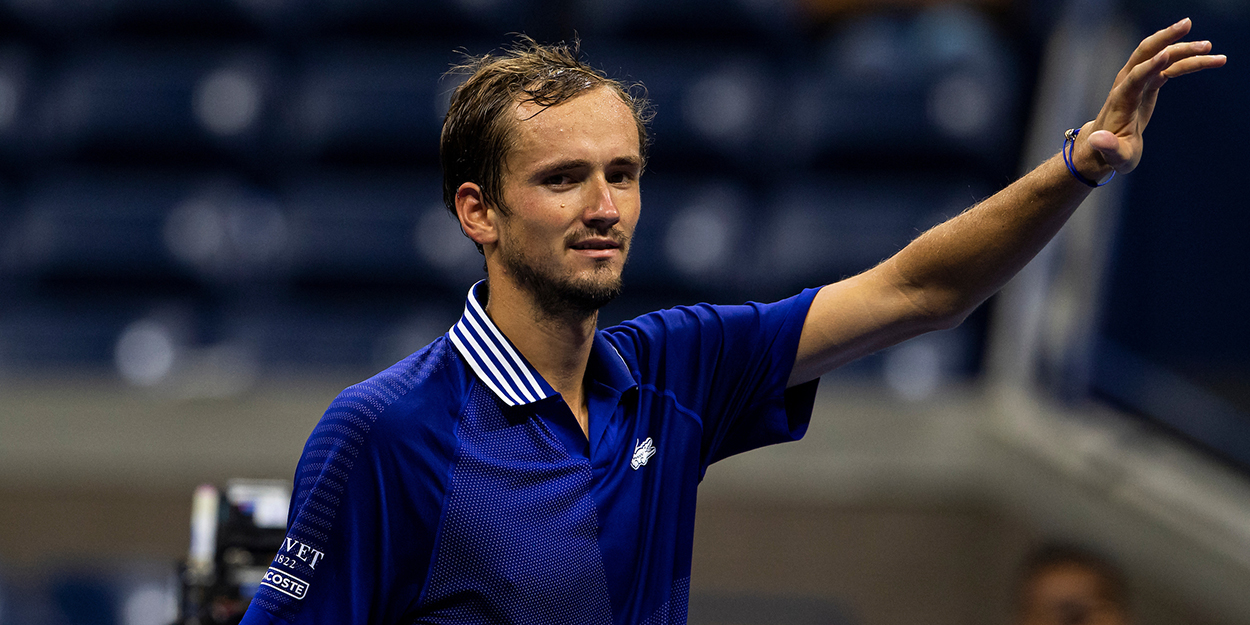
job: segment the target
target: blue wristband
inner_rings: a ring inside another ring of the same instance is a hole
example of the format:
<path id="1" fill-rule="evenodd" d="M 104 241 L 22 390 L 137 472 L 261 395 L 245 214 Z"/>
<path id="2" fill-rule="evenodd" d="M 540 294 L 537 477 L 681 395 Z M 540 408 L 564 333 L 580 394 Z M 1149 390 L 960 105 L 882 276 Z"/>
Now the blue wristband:
<path id="1" fill-rule="evenodd" d="M 1066 131 L 1062 152 L 1065 163 L 1072 176 L 1085 185 L 1095 188 L 1103 186 L 1110 182 L 1116 176 L 1114 169 L 1108 178 L 1100 183 L 1088 179 L 1079 173 L 1075 167 L 1073 161 L 1073 154 L 1075 147 L 1075 141 L 1080 132 L 1080 128 L 1074 128 Z"/>

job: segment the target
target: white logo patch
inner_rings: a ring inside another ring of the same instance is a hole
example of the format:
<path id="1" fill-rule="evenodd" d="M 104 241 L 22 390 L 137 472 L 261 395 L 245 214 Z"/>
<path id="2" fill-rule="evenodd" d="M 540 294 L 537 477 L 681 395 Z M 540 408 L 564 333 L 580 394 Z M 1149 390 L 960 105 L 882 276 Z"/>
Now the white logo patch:
<path id="1" fill-rule="evenodd" d="M 645 441 L 638 443 L 636 438 L 636 445 L 631 462 L 631 468 L 637 470 L 642 466 L 646 465 L 650 458 L 655 455 L 656 451 L 652 440 L 649 436 Z"/>
<path id="2" fill-rule="evenodd" d="M 265 574 L 261 583 L 277 590 L 298 600 L 302 600 L 306 595 L 308 588 L 308 584 L 302 580 L 290 574 L 271 567 L 270 567 Z"/>

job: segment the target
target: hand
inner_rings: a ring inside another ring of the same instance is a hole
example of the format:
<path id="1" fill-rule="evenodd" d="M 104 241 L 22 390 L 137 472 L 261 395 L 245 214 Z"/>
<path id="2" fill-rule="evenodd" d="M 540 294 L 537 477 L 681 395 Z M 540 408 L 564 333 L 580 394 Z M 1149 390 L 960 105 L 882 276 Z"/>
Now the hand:
<path id="1" fill-rule="evenodd" d="M 1098 180 L 1113 170 L 1125 174 L 1136 168 L 1142 153 L 1142 134 L 1154 110 L 1159 90 L 1168 79 L 1207 69 L 1221 67 L 1226 63 L 1225 55 L 1210 55 L 1211 45 L 1210 41 L 1176 42 L 1190 31 L 1192 23 L 1188 17 L 1155 33 L 1141 42 L 1117 76 L 1108 97 L 1096 119 L 1086 124 L 1080 135 L 1092 150 L 1078 156 L 1078 168 L 1088 178 Z"/>

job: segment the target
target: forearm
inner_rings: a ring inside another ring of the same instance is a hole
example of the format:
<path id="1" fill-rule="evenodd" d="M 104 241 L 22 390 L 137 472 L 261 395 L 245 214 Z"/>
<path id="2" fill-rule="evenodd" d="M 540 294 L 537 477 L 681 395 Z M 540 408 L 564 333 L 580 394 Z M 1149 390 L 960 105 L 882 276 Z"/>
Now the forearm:
<path id="1" fill-rule="evenodd" d="M 824 287 L 813 301 L 804 326 L 790 384 L 808 381 L 849 361 L 924 332 L 955 325 L 1003 285 L 1048 243 L 1093 189 L 1073 177 L 1058 154 L 999 193 L 925 233 L 893 257 L 869 271 Z M 1073 162 L 1076 170 L 1085 180 L 1102 180 L 1114 170 L 1129 174 L 1141 157 L 1141 134 L 1153 112 L 1159 89 L 1170 78 L 1225 65 L 1224 55 L 1210 55 L 1210 42 L 1176 42 L 1188 32 L 1192 23 L 1187 18 L 1144 39 L 1119 74 L 1097 118 L 1084 126 L 1074 145 Z"/>
<path id="2" fill-rule="evenodd" d="M 954 218 L 930 229 L 888 260 L 867 272 L 824 287 L 816 298 L 808 315 L 790 384 L 804 382 L 855 359 L 928 331 L 953 327 L 1004 284 L 1049 241 L 1092 189 L 1073 178 L 1058 154 L 1005 189 Z M 1078 171 L 1097 178 L 1097 162 L 1080 164 Z"/>
<path id="3" fill-rule="evenodd" d="M 1061 155 L 1057 154 L 1034 170 L 993 196 L 923 234 L 880 267 L 907 295 L 923 316 L 939 326 L 949 326 L 959 322 L 977 306 L 999 289 L 1051 240 L 1092 189 L 1074 178 L 1065 166 Z M 1077 168 L 1085 177 L 1094 180 L 1104 177 L 1111 170 L 1079 136 L 1073 156 Z"/>

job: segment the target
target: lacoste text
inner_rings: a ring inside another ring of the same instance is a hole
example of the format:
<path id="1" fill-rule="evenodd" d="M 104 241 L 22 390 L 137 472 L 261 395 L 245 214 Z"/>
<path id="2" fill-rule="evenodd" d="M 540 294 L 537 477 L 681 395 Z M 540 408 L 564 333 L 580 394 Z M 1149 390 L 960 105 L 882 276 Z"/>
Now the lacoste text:
<path id="1" fill-rule="evenodd" d="M 270 567 L 266 572 L 262 581 L 262 584 L 275 589 L 298 600 L 303 599 L 307 592 L 308 584 L 302 580 L 289 574 Z"/>

